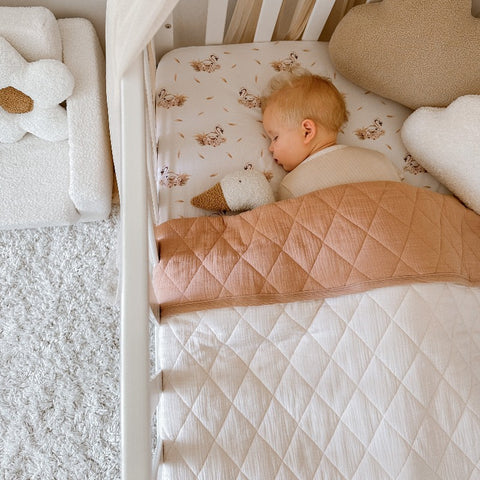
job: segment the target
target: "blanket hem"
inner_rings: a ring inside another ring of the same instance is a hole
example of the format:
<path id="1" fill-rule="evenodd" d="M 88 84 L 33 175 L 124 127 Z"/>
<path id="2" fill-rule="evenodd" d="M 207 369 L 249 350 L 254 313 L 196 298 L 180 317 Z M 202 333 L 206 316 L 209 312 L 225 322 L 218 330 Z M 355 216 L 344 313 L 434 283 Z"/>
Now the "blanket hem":
<path id="1" fill-rule="evenodd" d="M 425 274 L 392 278 L 387 280 L 379 279 L 346 286 L 285 293 L 271 293 L 239 295 L 234 295 L 213 299 L 160 304 L 162 317 L 198 311 L 232 307 L 242 307 L 290 303 L 299 301 L 322 300 L 347 295 L 361 293 L 381 288 L 419 283 L 437 283 L 448 282 L 463 286 L 474 287 L 480 287 L 480 281 L 472 281 L 467 276 L 443 273 Z"/>

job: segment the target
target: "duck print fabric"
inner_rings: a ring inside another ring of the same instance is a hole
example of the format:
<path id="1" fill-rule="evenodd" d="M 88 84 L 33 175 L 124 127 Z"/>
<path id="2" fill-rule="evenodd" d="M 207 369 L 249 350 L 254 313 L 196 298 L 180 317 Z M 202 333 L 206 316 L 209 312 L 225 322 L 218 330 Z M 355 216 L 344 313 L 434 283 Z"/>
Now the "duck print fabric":
<path id="1" fill-rule="evenodd" d="M 385 154 L 395 165 L 406 183 L 442 192 L 447 190 L 426 171 L 418 166 L 401 141 L 400 128 L 412 111 L 392 101 L 382 98 L 353 84 L 337 73 L 330 60 L 327 42 L 286 42 L 190 47 L 177 49 L 164 56 L 159 63 L 156 74 L 156 117 L 157 151 L 156 179 L 159 201 L 159 222 L 174 218 L 198 216 L 209 214 L 190 205 L 190 199 L 212 186 L 228 173 L 241 169 L 248 164 L 267 175 L 275 192 L 285 173 L 282 168 L 275 164 L 268 149 L 269 142 L 263 130 L 260 100 L 271 78 L 279 72 L 303 67 L 314 73 L 329 77 L 346 97 L 350 118 L 338 138 L 338 143 L 375 149 Z"/>

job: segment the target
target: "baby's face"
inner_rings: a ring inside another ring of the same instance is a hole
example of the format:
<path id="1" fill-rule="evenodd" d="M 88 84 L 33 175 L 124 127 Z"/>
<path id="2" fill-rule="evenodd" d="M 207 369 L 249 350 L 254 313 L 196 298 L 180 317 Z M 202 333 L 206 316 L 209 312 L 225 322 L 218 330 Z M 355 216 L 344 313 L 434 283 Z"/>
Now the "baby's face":
<path id="1" fill-rule="evenodd" d="M 270 105 L 264 110 L 263 121 L 263 126 L 271 142 L 268 150 L 273 154 L 273 158 L 276 163 L 280 165 L 288 172 L 297 167 L 309 154 L 309 149 L 304 141 L 304 135 L 302 125 L 291 127 L 283 123 L 280 118 L 276 113 L 275 105 Z"/>

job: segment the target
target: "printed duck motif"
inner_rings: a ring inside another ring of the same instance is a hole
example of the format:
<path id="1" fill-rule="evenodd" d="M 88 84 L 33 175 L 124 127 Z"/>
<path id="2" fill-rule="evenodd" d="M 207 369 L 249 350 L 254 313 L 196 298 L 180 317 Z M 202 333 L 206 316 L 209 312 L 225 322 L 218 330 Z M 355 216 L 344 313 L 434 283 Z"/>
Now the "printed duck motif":
<path id="1" fill-rule="evenodd" d="M 247 89 L 246 88 L 242 88 L 239 92 L 240 99 L 239 97 L 238 101 L 239 103 L 249 108 L 259 108 L 261 105 L 261 101 L 260 97 L 253 94 L 248 93 Z"/>
<path id="2" fill-rule="evenodd" d="M 405 164 L 403 170 L 415 175 L 428 172 L 427 171 L 427 170 L 418 163 L 411 154 L 407 154 L 404 158 Z"/>
<path id="3" fill-rule="evenodd" d="M 371 140 L 375 140 L 385 134 L 385 130 L 382 128 L 383 122 L 379 119 L 375 119 L 373 123 L 366 127 L 359 129 L 355 130 L 355 135 L 359 138 L 363 140 L 369 139 Z"/>
<path id="4" fill-rule="evenodd" d="M 190 175 L 184 173 L 180 174 L 170 171 L 168 166 L 166 166 L 161 169 L 160 173 L 159 184 L 164 187 L 170 188 L 178 186 L 182 186 L 186 184 L 190 177 Z"/>
<path id="5" fill-rule="evenodd" d="M 178 107 L 182 106 L 185 102 L 187 98 L 185 95 L 177 95 L 168 93 L 165 88 L 162 88 L 157 95 L 156 103 L 157 107 L 169 108 L 174 107 Z"/>
<path id="6" fill-rule="evenodd" d="M 213 54 L 206 59 L 202 60 L 194 60 L 189 64 L 197 71 L 201 71 L 209 73 L 213 73 L 215 70 L 220 69 L 220 65 L 217 63 L 220 58 Z"/>
<path id="7" fill-rule="evenodd" d="M 216 126 L 214 131 L 206 133 L 198 134 L 195 137 L 198 143 L 203 146 L 211 146 L 216 147 L 225 142 L 226 138 L 223 135 L 224 131 L 221 126 Z"/>
<path id="8" fill-rule="evenodd" d="M 275 69 L 274 70 L 279 72 L 283 71 L 292 72 L 296 68 L 300 66 L 300 63 L 296 60 L 298 60 L 298 56 L 295 52 L 291 52 L 288 57 L 282 60 L 276 61 L 271 62 L 271 66 Z"/>

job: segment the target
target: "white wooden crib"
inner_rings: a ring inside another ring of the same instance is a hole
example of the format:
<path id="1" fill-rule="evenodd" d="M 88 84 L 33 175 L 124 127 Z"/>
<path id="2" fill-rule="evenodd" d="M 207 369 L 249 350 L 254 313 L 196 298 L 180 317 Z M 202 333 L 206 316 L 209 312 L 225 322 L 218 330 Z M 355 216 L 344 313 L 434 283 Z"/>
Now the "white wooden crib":
<path id="1" fill-rule="evenodd" d="M 446 478 L 447 465 L 442 472 L 430 470 L 423 460 L 413 459 L 406 454 L 403 467 L 395 464 L 396 448 L 414 450 L 415 439 L 400 439 L 388 446 L 382 445 L 382 439 L 388 438 L 387 426 L 378 438 L 372 432 L 365 451 L 352 446 L 352 451 L 348 451 L 348 428 L 343 433 L 343 441 L 338 440 L 338 448 L 323 449 L 324 461 L 303 471 L 295 469 L 295 465 L 308 464 L 309 451 L 299 452 L 290 465 L 285 458 L 269 470 L 263 470 L 247 455 L 234 467 L 239 469 L 233 474 L 222 460 L 216 462 L 214 453 L 209 454 L 202 460 L 205 465 L 211 462 L 211 468 L 194 464 L 201 461 L 190 452 L 182 453 L 182 443 L 201 442 L 200 437 L 181 437 L 182 426 L 178 426 L 176 433 L 163 424 L 171 411 L 172 423 L 177 423 L 175 400 L 166 400 L 160 408 L 163 387 L 171 394 L 176 380 L 172 370 L 177 360 L 169 361 L 164 351 L 174 339 L 173 329 L 166 334 L 159 330 L 160 310 L 153 298 L 151 281 L 153 268 L 158 264 L 158 254 L 154 226 L 172 217 L 182 217 L 182 210 L 176 210 L 182 190 L 173 188 L 159 188 L 164 167 L 161 152 L 167 150 L 158 133 L 162 126 L 182 122 L 172 108 L 159 114 L 155 107 L 159 86 L 162 81 L 162 70 L 157 70 L 157 60 L 178 45 L 186 45 L 177 35 L 175 8 L 188 8 L 188 0 L 157 2 L 151 19 L 145 19 L 146 3 L 137 1 L 120 6 L 110 2 L 107 7 L 107 52 L 111 41 L 117 41 L 122 28 L 133 28 L 137 19 L 143 26 L 134 46 L 121 43 L 110 48 L 116 50 L 115 59 L 107 68 L 110 96 L 109 100 L 111 131 L 120 190 L 122 223 L 121 280 L 121 362 L 122 478 L 128 480 L 175 478 L 265 478 L 265 471 L 276 472 L 274 478 Z M 205 33 L 202 45 L 222 45 L 222 52 L 227 48 L 224 43 L 226 27 L 232 14 L 233 4 L 227 0 L 209 0 L 205 18 Z M 317 42 L 335 4 L 335 0 L 318 0 L 310 2 L 293 2 L 309 6 L 299 42 Z M 263 0 L 258 15 L 258 20 L 252 40 L 256 44 L 275 45 L 272 41 L 278 17 L 282 12 L 282 0 Z M 387 146 L 403 160 L 404 153 L 398 134 L 402 121 L 411 112 L 407 109 L 379 99 L 373 108 L 381 108 L 385 117 L 395 117 L 396 124 L 391 126 L 392 132 Z M 443 285 L 444 291 L 477 307 L 480 302 L 478 289 L 467 294 L 458 287 Z M 412 174 L 412 182 L 442 192 L 442 186 L 427 174 L 420 180 Z M 185 148 L 178 143 L 187 135 L 174 129 L 175 141 L 167 147 L 174 152 L 167 158 L 180 157 L 180 148 Z M 161 63 L 164 72 L 187 60 L 174 52 Z M 368 423 L 360 418 L 349 418 L 353 411 L 346 409 L 337 415 L 344 420 L 343 427 L 349 422 Z M 470 479 L 480 474 L 479 457 L 471 469 L 465 467 Z M 377 297 L 373 296 L 376 305 L 388 304 L 389 293 L 379 293 Z M 338 21 L 344 9 L 354 3 L 337 1 L 336 5 Z M 163 198 L 172 197 L 169 214 L 162 213 Z M 355 468 L 347 458 L 351 455 L 373 459 L 369 463 L 359 458 Z M 206 185 L 216 173 L 209 172 L 195 188 Z M 260 310 L 254 314 L 254 323 L 271 314 Z M 479 451 L 466 440 L 465 452 Z M 471 428 L 478 424 L 475 399 L 472 417 L 475 421 Z M 346 131 L 345 140 L 362 142 L 354 138 L 352 125 L 349 138 Z M 283 31 L 287 32 L 290 28 L 283 12 Z M 215 320 L 221 323 L 231 315 L 230 311 Z M 261 442 L 276 443 L 264 433 Z M 189 208 L 185 207 L 185 216 L 196 216 Z M 266 154 L 262 160 L 262 168 L 268 163 L 269 158 Z M 211 318 L 220 315 L 218 310 L 212 310 Z M 365 93 L 355 90 L 349 98 Z M 389 115 L 388 108 L 395 108 L 395 115 Z M 391 458 L 391 465 L 384 465 L 386 457 Z M 262 127 L 254 120 L 255 128 L 260 132 Z M 198 450 L 203 445 L 192 445 L 191 450 Z M 474 357 L 471 364 L 478 364 L 480 358 Z M 362 412 L 361 401 L 356 407 L 357 412 Z M 229 78 L 221 78 L 219 83 L 228 83 Z M 130 42 L 135 36 L 131 34 L 125 38 Z M 237 448 L 242 448 L 239 433 Z M 319 443 L 311 449 L 318 453 Z M 167 86 L 175 85 L 176 76 Z M 259 146 L 258 155 L 263 155 L 263 149 Z M 265 455 L 269 451 L 266 447 L 260 454 Z M 384 376 L 379 376 L 380 381 L 388 381 Z M 400 294 L 407 298 L 409 290 Z M 166 385 L 162 380 L 167 374 L 168 378 Z M 336 380 L 340 385 L 343 381 L 339 376 Z M 377 460 L 373 458 L 373 450 L 378 455 Z M 314 308 L 304 303 L 302 308 Z M 306 66 L 314 68 L 315 61 Z M 289 15 L 296 9 L 290 6 Z M 289 43 L 282 52 L 289 51 Z M 125 48 L 125 59 L 120 59 Z M 304 57 L 309 58 L 310 53 L 306 51 Z M 333 301 L 328 308 L 335 309 Z M 208 324 L 211 330 L 216 323 Z M 297 391 L 284 394 L 295 395 Z M 361 353 L 352 351 L 353 356 Z M 182 27 L 188 31 L 188 24 Z M 152 338 L 157 338 L 153 346 Z M 224 444 L 220 449 L 225 452 Z M 347 450 L 342 451 L 342 444 Z M 470 335 L 480 334 L 476 331 Z"/>

